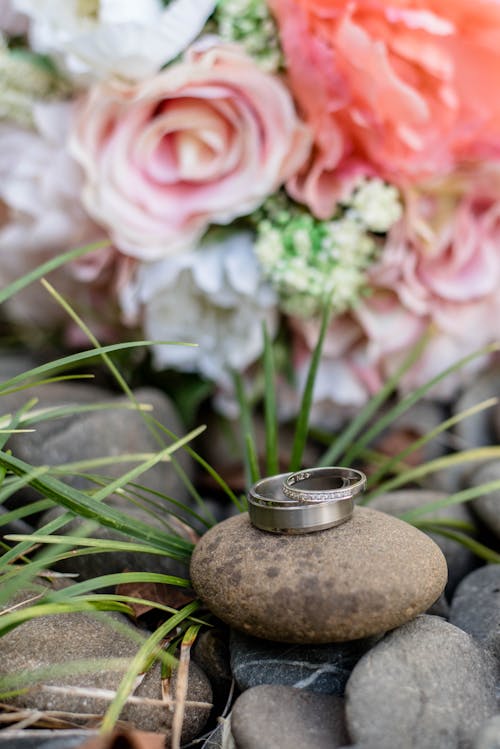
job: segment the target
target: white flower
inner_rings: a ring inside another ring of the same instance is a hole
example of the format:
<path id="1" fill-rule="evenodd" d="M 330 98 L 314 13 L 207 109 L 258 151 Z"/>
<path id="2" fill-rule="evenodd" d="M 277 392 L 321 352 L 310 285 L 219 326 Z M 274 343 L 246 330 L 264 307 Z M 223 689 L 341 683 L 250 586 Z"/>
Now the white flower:
<path id="1" fill-rule="evenodd" d="M 57 56 L 69 73 L 85 82 L 112 75 L 134 80 L 148 76 L 182 52 L 200 32 L 215 6 L 215 0 L 172 0 L 165 8 L 161 0 L 12 0 L 16 9 L 24 12 L 31 18 L 30 39 L 33 50 Z"/>
<path id="2" fill-rule="evenodd" d="M 398 191 L 395 187 L 384 182 L 378 178 L 371 179 L 362 179 L 356 188 L 350 203 L 356 215 L 369 231 L 380 233 L 386 233 L 402 216 L 402 207 Z"/>
<path id="3" fill-rule="evenodd" d="M 197 347 L 158 345 L 154 346 L 154 358 L 158 368 L 168 367 L 190 372 L 195 371 L 225 387 L 231 384 L 230 369 L 242 371 L 257 359 L 262 351 L 262 321 L 266 321 L 272 334 L 276 325 L 275 295 L 271 289 L 263 283 L 254 253 L 252 235 L 246 232 L 232 233 L 220 240 L 207 241 L 194 250 L 153 263 L 143 263 L 139 267 L 135 281 L 122 291 L 122 306 L 129 319 L 142 309 L 143 327 L 146 336 L 151 339 L 197 343 Z"/>
<path id="4" fill-rule="evenodd" d="M 35 129 L 25 129 L 10 123 L 0 123 L 0 288 L 58 254 L 101 237 L 102 233 L 84 212 L 80 199 L 81 181 L 80 169 L 69 155 L 64 146 L 70 120 L 72 107 L 68 102 L 36 105 L 33 109 Z M 26 290 L 15 295 L 8 304 L 8 313 L 12 319 L 42 327 L 52 325 L 56 319 L 67 317 L 39 284 L 32 284 Z M 76 267 L 62 269 L 56 273 L 56 285 L 61 292 L 74 294 L 77 284 L 74 278 Z"/>

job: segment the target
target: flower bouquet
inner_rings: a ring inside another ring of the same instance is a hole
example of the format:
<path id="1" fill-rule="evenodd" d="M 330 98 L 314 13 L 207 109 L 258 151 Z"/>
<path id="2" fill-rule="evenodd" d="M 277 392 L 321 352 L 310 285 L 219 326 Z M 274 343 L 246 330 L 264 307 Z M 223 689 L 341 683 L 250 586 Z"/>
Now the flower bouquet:
<path id="1" fill-rule="evenodd" d="M 394 373 L 425 331 L 428 337 L 424 351 L 399 382 L 402 390 L 415 388 L 463 356 L 497 340 L 500 328 L 500 100 L 495 94 L 500 72 L 500 5 L 494 1 L 441 3 L 436 0 L 218 0 L 1 0 L 0 97 L 0 285 L 77 246 L 104 239 L 95 250 L 59 267 L 51 277 L 56 288 L 87 318 L 103 341 L 115 341 L 139 328 L 150 339 L 196 342 L 197 348 L 154 345 L 154 366 L 197 373 L 217 385 L 221 406 L 232 396 L 232 372 L 248 373 L 263 350 L 263 326 L 284 345 L 292 378 L 282 380 L 277 395 L 282 415 L 296 411 L 325 306 L 332 312 L 312 398 L 324 416 L 328 404 L 356 410 Z M 16 325 L 53 330 L 64 321 L 66 341 L 78 344 L 78 333 L 67 326 L 64 312 L 44 290 L 32 285 L 9 301 L 8 316 Z M 442 382 L 434 395 L 448 399 L 459 384 L 487 360 L 486 354 Z"/>

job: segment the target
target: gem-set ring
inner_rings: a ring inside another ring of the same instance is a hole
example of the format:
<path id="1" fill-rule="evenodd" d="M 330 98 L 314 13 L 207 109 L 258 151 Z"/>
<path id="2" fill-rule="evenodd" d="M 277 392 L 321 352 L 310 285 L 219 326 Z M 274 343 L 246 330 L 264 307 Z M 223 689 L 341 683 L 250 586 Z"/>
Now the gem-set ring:
<path id="1" fill-rule="evenodd" d="M 366 483 L 366 478 L 362 472 L 354 469 L 339 467 L 324 467 L 301 470 L 297 472 L 280 474 L 263 479 L 255 483 L 248 492 L 249 513 L 252 524 L 258 528 L 270 532 L 288 534 L 300 534 L 327 529 L 345 522 L 351 517 L 354 507 L 354 498 L 364 490 Z"/>

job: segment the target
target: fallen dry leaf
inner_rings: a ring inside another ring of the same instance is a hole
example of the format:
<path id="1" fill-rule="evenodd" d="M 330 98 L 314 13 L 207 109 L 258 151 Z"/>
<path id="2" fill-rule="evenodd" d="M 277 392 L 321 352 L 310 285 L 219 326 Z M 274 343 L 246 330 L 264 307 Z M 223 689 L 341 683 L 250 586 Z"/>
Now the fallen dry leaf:
<path id="1" fill-rule="evenodd" d="M 132 730 L 117 730 L 110 734 L 91 738 L 80 747 L 80 749 L 165 749 L 165 736 L 161 734 Z"/>
<path id="2" fill-rule="evenodd" d="M 196 597 L 173 585 L 149 582 L 151 583 L 143 582 L 139 583 L 122 583 L 116 587 L 116 594 L 138 598 L 178 609 L 194 600 Z M 129 604 L 134 613 L 136 619 L 155 608 L 154 606 L 140 603 L 131 603 Z"/>

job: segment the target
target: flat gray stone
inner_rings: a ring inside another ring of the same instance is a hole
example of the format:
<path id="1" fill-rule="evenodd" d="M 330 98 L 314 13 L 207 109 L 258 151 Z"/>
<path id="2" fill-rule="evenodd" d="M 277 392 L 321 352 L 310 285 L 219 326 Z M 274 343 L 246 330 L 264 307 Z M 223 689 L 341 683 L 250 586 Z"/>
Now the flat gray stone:
<path id="1" fill-rule="evenodd" d="M 472 509 L 497 538 L 500 538 L 500 490 L 488 492 L 488 493 L 470 502 Z M 500 461 L 494 461 L 478 467 L 471 475 L 469 480 L 470 486 L 478 486 L 484 483 L 500 480 Z"/>
<path id="2" fill-rule="evenodd" d="M 81 460 L 134 453 L 153 452 L 159 450 L 159 444 L 144 422 L 143 415 L 133 410 L 116 410 L 96 411 L 40 422 L 33 433 L 12 436 L 8 443 L 16 456 L 34 465 L 55 465 Z M 86 405 L 96 403 L 128 403 L 128 398 L 89 385 L 59 384 L 34 388 L 15 394 L 15 405 L 19 406 L 33 396 L 40 398 L 37 408 L 65 405 Z M 162 492 L 176 499 L 185 497 L 185 489 L 169 462 L 161 462 L 140 477 L 137 482 L 151 489 Z M 152 405 L 151 414 L 166 427 L 180 436 L 184 433 L 174 409 L 167 397 L 159 391 L 151 388 L 140 388 L 134 394 L 138 401 Z M 113 477 L 118 477 L 137 464 L 116 462 L 94 472 Z M 184 469 L 190 472 L 191 460 L 184 450 L 178 450 L 175 455 Z M 93 485 L 83 478 L 76 476 L 67 480 L 76 488 L 86 488 Z M 169 441 L 166 436 L 165 445 Z"/>
<path id="3" fill-rule="evenodd" d="M 10 731 L 3 729 L 0 735 L 0 745 L 8 749 L 77 749 L 91 737 L 93 733 L 89 731 L 84 732 L 54 731 L 43 730 L 37 731 L 23 731 L 14 736 Z"/>
<path id="4" fill-rule="evenodd" d="M 242 691 L 263 684 L 273 684 L 284 685 L 322 694 L 343 695 L 346 683 L 353 668 L 362 655 L 376 642 L 376 638 L 368 638 L 351 642 L 320 645 L 294 645 L 272 642 L 248 636 L 233 629 L 231 636 L 231 668 L 238 686 Z"/>
<path id="5" fill-rule="evenodd" d="M 400 747 L 403 736 L 405 749 L 470 749 L 475 735 L 483 723 L 496 712 L 495 684 L 497 667 L 494 657 L 477 644 L 467 633 L 437 617 L 423 615 L 388 634 L 363 657 L 354 669 L 346 688 L 348 730 L 353 742 L 383 744 L 389 747 Z"/>
<path id="6" fill-rule="evenodd" d="M 439 547 L 425 535 L 410 525 L 388 515 L 368 508 L 356 508 L 351 520 L 337 527 L 323 531 L 293 536 L 266 533 L 252 526 L 246 513 L 226 520 L 208 531 L 197 544 L 191 561 L 191 580 L 197 593 L 211 610 L 222 620 L 245 633 L 275 641 L 313 644 L 359 639 L 392 629 L 427 609 L 440 595 L 446 582 L 447 573 L 446 562 Z"/>
<path id="7" fill-rule="evenodd" d="M 447 493 L 427 490 L 410 489 L 408 490 L 389 492 L 376 497 L 368 504 L 372 508 L 397 516 L 432 502 L 447 498 Z M 446 596 L 450 597 L 460 580 L 472 570 L 478 564 L 475 555 L 461 544 L 438 534 L 427 533 L 441 549 L 446 559 L 448 567 L 448 582 L 445 589 Z M 445 518 L 474 524 L 473 519 L 464 503 L 450 506 L 424 516 L 423 519 Z"/>
<path id="8" fill-rule="evenodd" d="M 471 635 L 479 642 L 492 650 L 500 661 L 500 564 L 491 564 L 482 567 L 469 574 L 459 585 L 453 598 L 450 613 L 450 622 Z"/>
<path id="9" fill-rule="evenodd" d="M 500 713 L 499 713 L 487 721 L 481 728 L 474 742 L 474 749 L 500 749 Z"/>
<path id="10" fill-rule="evenodd" d="M 344 706 L 342 698 L 333 696 L 319 695 L 285 686 L 263 685 L 248 690 L 239 697 L 234 706 L 231 715 L 231 731 L 237 749 L 303 749 L 335 749 L 345 743 L 348 737 L 345 729 Z"/>
<path id="11" fill-rule="evenodd" d="M 81 714 L 82 726 L 90 715 L 102 716 L 109 705 L 126 669 L 145 636 L 120 615 L 103 613 L 70 613 L 37 618 L 24 623 L 0 638 L 0 677 L 12 677 L 12 688 L 30 686 L 29 690 L 9 699 L 11 703 L 23 708 L 46 711 L 51 710 Z M 162 700 L 160 663 L 156 663 L 147 673 L 122 711 L 120 718 L 130 722 L 140 730 L 170 734 L 172 713 Z M 206 703 L 206 707 L 187 705 L 182 739 L 187 742 L 200 733 L 209 716 L 211 707 L 211 689 L 207 678 L 195 664 L 191 663 L 190 667 L 187 700 Z M 16 681 L 16 676 L 34 674 L 28 683 Z M 81 670 L 71 665 L 77 662 L 90 664 L 90 669 Z M 75 714 L 72 719 L 79 722 Z"/>

